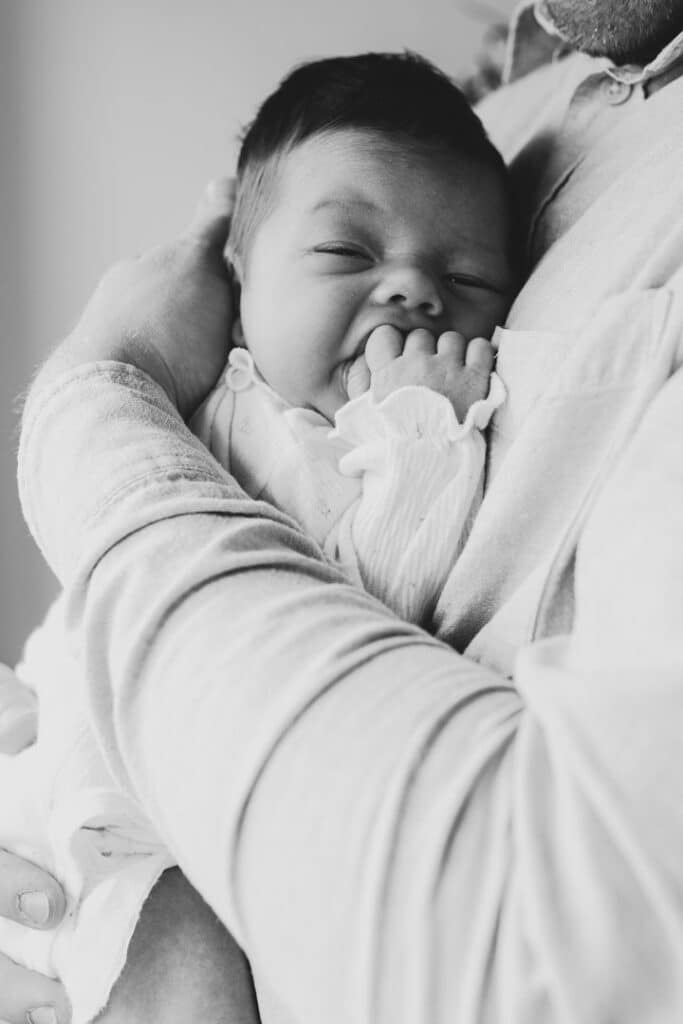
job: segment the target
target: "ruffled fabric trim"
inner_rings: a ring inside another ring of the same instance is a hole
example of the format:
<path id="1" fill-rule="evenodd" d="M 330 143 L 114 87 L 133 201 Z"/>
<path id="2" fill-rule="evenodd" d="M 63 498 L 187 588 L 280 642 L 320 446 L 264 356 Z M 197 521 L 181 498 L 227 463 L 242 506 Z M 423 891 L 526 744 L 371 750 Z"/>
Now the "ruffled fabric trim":
<path id="1" fill-rule="evenodd" d="M 329 436 L 335 440 L 342 440 L 354 447 L 374 441 L 384 441 L 390 438 L 416 439 L 426 437 L 441 443 L 461 441 L 475 430 L 485 430 L 493 414 L 506 398 L 506 390 L 500 377 L 492 372 L 487 398 L 476 401 L 469 409 L 464 422 L 460 423 L 451 402 L 444 396 L 424 386 L 412 385 L 398 389 L 379 403 L 375 403 L 371 390 L 345 404 L 335 415 L 335 428 Z"/>
<path id="2" fill-rule="evenodd" d="M 460 423 L 452 405 L 446 397 L 424 386 L 412 385 L 398 389 L 379 403 L 375 403 L 371 390 L 348 402 L 336 413 L 334 430 L 325 417 L 312 410 L 291 406 L 268 385 L 256 367 L 251 353 L 246 348 L 232 348 L 222 379 L 225 387 L 238 394 L 256 386 L 269 393 L 293 436 L 301 442 L 325 448 L 337 447 L 339 456 L 343 455 L 348 446 L 355 447 L 375 441 L 383 441 L 391 437 L 412 439 L 428 437 L 440 443 L 460 442 L 474 430 L 485 430 L 494 412 L 506 399 L 506 389 L 497 373 L 491 373 L 488 396 L 476 402 L 469 408 L 464 423 Z"/>

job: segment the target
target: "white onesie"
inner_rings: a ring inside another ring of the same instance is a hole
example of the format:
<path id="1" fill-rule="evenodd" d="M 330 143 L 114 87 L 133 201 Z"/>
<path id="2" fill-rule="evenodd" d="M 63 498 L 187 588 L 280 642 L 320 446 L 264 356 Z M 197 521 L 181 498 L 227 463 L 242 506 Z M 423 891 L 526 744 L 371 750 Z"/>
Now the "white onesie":
<path id="1" fill-rule="evenodd" d="M 506 395 L 501 380 L 493 373 L 488 398 L 474 404 L 461 425 L 448 399 L 421 386 L 403 387 L 376 405 L 369 391 L 338 411 L 334 429 L 319 413 L 290 406 L 263 381 L 246 349 L 234 349 L 219 383 L 192 420 L 192 429 L 250 496 L 276 504 L 316 540 L 327 557 L 340 563 L 350 580 L 369 591 L 404 618 L 429 627 L 437 597 L 461 549 L 481 496 L 485 449 L 482 431 Z M 69 911 L 57 932 L 32 932 L 0 919 L 0 949 L 29 966 L 62 979 L 72 1004 L 73 1024 L 87 1024 L 101 1011 L 125 962 L 127 948 L 144 902 L 159 876 L 174 860 L 135 800 L 121 792 L 112 779 L 89 726 L 84 681 L 78 648 L 68 632 L 63 599 L 58 599 L 28 641 L 17 673 L 39 692 L 40 728 L 38 743 L 14 758 L 0 757 L 0 805 L 3 810 L 3 840 L 15 850 L 53 871 L 66 887 Z"/>
<path id="2" fill-rule="evenodd" d="M 501 380 L 493 373 L 488 398 L 473 404 L 461 425 L 448 399 L 422 386 L 404 386 L 376 405 L 370 391 L 344 405 L 336 414 L 334 431 L 320 413 L 290 406 L 262 380 L 247 349 L 232 349 L 224 375 L 191 424 L 196 434 L 252 497 L 266 500 L 292 516 L 319 544 L 327 556 L 342 565 L 351 580 L 373 594 L 405 619 L 428 627 L 431 610 L 462 547 L 481 495 L 485 450 L 482 431 L 506 395 Z"/>

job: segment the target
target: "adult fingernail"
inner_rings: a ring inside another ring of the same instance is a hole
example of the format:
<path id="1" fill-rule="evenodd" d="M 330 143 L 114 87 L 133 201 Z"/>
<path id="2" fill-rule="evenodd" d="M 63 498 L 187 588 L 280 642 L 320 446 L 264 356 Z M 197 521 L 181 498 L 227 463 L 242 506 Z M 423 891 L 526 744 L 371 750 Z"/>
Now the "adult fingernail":
<path id="1" fill-rule="evenodd" d="M 18 905 L 21 916 L 33 924 L 41 926 L 48 922 L 50 915 L 50 905 L 49 900 L 45 892 L 39 891 L 26 891 L 19 894 L 18 899 Z M 42 1024 L 42 1022 L 36 1022 L 36 1024 Z"/>
<path id="2" fill-rule="evenodd" d="M 228 179 L 222 178 L 220 179 L 215 179 L 209 182 L 206 188 L 206 194 L 210 200 L 234 200 L 236 189 L 236 184 L 234 179 Z"/>
<path id="3" fill-rule="evenodd" d="M 54 1007 L 49 1005 L 45 1005 L 33 1008 L 26 1013 L 26 1017 L 28 1024 L 58 1024 L 58 1019 L 56 1011 Z"/>

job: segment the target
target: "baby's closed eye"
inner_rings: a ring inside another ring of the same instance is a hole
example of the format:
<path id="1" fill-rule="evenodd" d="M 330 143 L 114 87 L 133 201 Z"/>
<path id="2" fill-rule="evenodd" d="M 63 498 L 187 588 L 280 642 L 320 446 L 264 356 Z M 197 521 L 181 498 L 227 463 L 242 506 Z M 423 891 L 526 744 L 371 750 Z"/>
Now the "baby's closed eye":
<path id="1" fill-rule="evenodd" d="M 369 260 L 372 258 L 370 254 L 360 246 L 353 243 L 339 242 L 332 242 L 319 245 L 315 247 L 314 252 L 326 255 L 355 258 Z"/>
<path id="2" fill-rule="evenodd" d="M 373 263 L 373 257 L 368 251 L 356 244 L 343 242 L 330 242 L 315 246 L 313 253 L 323 268 L 336 272 L 353 272 L 366 269 Z"/>

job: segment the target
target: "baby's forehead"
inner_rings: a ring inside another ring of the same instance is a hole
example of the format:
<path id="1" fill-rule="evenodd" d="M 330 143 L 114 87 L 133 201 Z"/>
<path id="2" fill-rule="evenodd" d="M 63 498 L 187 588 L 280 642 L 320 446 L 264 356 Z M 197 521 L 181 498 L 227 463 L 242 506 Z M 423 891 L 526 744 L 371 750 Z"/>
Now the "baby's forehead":
<path id="1" fill-rule="evenodd" d="M 326 132 L 306 139 L 278 154 L 252 182 L 250 203 L 239 202 L 233 222 L 236 235 L 235 255 L 244 265 L 253 244 L 290 244 L 299 250 L 320 241 L 319 234 L 349 239 L 346 226 L 370 243 L 392 252 L 412 252 L 449 257 L 455 253 L 482 254 L 509 250 L 510 222 L 508 196 L 503 173 L 483 160 L 448 149 L 422 146 L 400 137 L 372 131 L 344 129 Z"/>
<path id="2" fill-rule="evenodd" d="M 277 199 L 303 215 L 335 211 L 360 213 L 396 209 L 420 199 L 421 205 L 441 207 L 453 197 L 454 191 L 489 191 L 494 172 L 488 173 L 482 161 L 451 148 L 423 143 L 399 135 L 363 129 L 340 129 L 321 133 L 300 142 L 280 158 L 277 176 Z"/>

